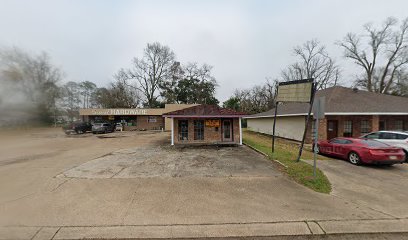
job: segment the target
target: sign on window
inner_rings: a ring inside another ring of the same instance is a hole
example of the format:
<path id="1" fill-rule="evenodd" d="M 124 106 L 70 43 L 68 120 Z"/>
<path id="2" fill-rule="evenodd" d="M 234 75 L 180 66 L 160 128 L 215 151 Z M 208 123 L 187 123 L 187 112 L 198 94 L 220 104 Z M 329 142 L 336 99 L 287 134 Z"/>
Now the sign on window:
<path id="1" fill-rule="evenodd" d="M 205 126 L 208 127 L 219 127 L 220 125 L 220 120 L 216 120 L 208 119 L 209 120 L 205 120 Z"/>

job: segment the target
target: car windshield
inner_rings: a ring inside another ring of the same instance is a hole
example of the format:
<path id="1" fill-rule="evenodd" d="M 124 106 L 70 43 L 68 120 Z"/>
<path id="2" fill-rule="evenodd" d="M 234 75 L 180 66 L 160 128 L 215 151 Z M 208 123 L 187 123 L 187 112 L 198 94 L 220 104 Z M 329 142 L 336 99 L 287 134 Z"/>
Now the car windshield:
<path id="1" fill-rule="evenodd" d="M 94 125 L 95 127 L 99 127 L 103 125 L 104 124 L 99 123 L 95 123 Z"/>
<path id="2" fill-rule="evenodd" d="M 388 147 L 390 146 L 386 144 L 378 141 L 372 140 L 365 140 L 361 142 L 363 144 L 369 147 Z"/>

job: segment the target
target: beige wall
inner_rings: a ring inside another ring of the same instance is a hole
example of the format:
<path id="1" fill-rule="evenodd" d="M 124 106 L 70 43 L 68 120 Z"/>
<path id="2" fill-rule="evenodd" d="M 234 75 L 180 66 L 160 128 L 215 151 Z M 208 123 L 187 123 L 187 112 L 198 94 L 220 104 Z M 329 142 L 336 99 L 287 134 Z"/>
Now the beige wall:
<path id="1" fill-rule="evenodd" d="M 302 139 L 305 127 L 305 116 L 293 116 L 291 117 L 278 117 L 275 130 L 276 136 L 301 141 Z M 253 131 L 272 135 L 273 126 L 273 122 L 274 122 L 273 118 L 248 118 L 247 121 L 247 128 Z"/>

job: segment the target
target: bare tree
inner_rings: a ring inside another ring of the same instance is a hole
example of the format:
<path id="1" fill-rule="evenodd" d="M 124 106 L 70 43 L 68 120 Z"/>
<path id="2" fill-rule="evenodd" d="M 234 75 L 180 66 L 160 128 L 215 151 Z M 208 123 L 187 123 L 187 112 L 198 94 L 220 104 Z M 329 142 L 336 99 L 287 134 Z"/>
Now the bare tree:
<path id="1" fill-rule="evenodd" d="M 92 105 L 95 107 L 110 108 L 134 108 L 139 107 L 141 103 L 141 99 L 139 93 L 139 92 L 136 88 L 132 87 L 125 81 L 116 81 L 109 84 L 109 88 L 97 88 L 92 95 L 91 98 Z"/>
<path id="2" fill-rule="evenodd" d="M 392 88 L 396 87 L 396 77 L 405 67 L 408 62 L 408 47 L 407 43 L 408 25 L 408 18 L 403 21 L 399 27 L 398 22 L 395 18 L 389 18 L 384 21 L 382 26 L 378 28 L 374 27 L 372 23 L 364 25 L 364 34 L 359 35 L 352 33 L 348 33 L 342 41 L 338 43 L 344 50 L 344 56 L 354 61 L 357 65 L 363 69 L 363 73 L 356 81 L 356 86 L 361 86 L 372 92 L 389 93 L 393 91 Z"/>
<path id="3" fill-rule="evenodd" d="M 284 81 L 287 81 L 314 78 L 316 82 L 317 86 L 316 87 L 318 90 L 337 85 L 339 81 L 340 74 L 340 70 L 338 66 L 332 58 L 328 54 L 326 50 L 325 46 L 321 45 L 317 40 L 312 40 L 304 43 L 303 45 L 295 47 L 293 51 L 294 51 L 295 56 L 299 58 L 299 61 L 291 65 L 286 69 L 282 71 L 281 75 Z"/>
<path id="4" fill-rule="evenodd" d="M 135 86 L 143 95 L 146 99 L 146 106 L 151 107 L 157 106 L 158 102 L 157 100 L 159 96 L 160 85 L 172 76 L 172 67 L 174 62 L 175 56 L 173 52 L 168 46 L 164 46 L 157 42 L 151 44 L 147 44 L 147 46 L 144 50 L 144 54 L 142 58 L 133 58 L 132 67 L 128 69 L 122 69 L 114 76 L 116 80 L 136 80 L 136 84 Z"/>
<path id="5" fill-rule="evenodd" d="M 390 93 L 393 95 L 408 97 L 408 72 L 405 71 L 407 70 L 401 70 L 397 72 L 395 76 L 395 86 L 391 91 Z"/>
<path id="6" fill-rule="evenodd" d="M 274 98 L 275 100 L 275 95 L 276 85 L 277 81 L 275 80 L 267 79 L 266 83 L 261 85 L 257 85 L 249 89 L 236 89 L 233 94 L 228 100 L 224 102 L 224 106 L 248 113 L 249 114 L 253 114 L 263 112 L 272 109 L 275 105 Z"/>

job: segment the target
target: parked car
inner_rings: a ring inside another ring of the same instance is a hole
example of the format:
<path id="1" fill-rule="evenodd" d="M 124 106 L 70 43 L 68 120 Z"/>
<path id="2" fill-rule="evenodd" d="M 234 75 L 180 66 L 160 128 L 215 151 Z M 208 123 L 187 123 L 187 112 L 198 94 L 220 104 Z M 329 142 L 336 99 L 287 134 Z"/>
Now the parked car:
<path id="1" fill-rule="evenodd" d="M 92 127 L 92 133 L 94 134 L 99 133 L 103 133 L 114 132 L 115 128 L 111 123 L 94 123 Z"/>
<path id="2" fill-rule="evenodd" d="M 347 160 L 351 163 L 355 165 L 359 165 L 364 163 L 369 164 L 377 164 L 390 165 L 398 163 L 403 163 L 405 160 L 405 154 L 401 148 L 396 147 L 374 140 L 369 139 L 353 138 L 335 138 L 328 141 L 319 141 L 317 147 L 317 151 L 321 154 L 329 155 L 332 156 Z"/>
<path id="3" fill-rule="evenodd" d="M 374 139 L 381 142 L 388 144 L 392 146 L 399 147 L 403 149 L 406 155 L 406 161 L 408 161 L 408 132 L 390 131 L 377 131 L 379 132 L 374 132 L 361 136 L 361 138 L 368 139 Z"/>
<path id="4" fill-rule="evenodd" d="M 123 131 L 123 124 L 121 123 L 116 123 L 115 126 L 115 131 Z"/>
<path id="5" fill-rule="evenodd" d="M 62 127 L 63 131 L 67 134 L 78 133 L 76 134 L 81 134 L 92 130 L 92 126 L 90 123 L 86 122 L 73 122 L 75 123 L 70 123 L 65 125 Z"/>

